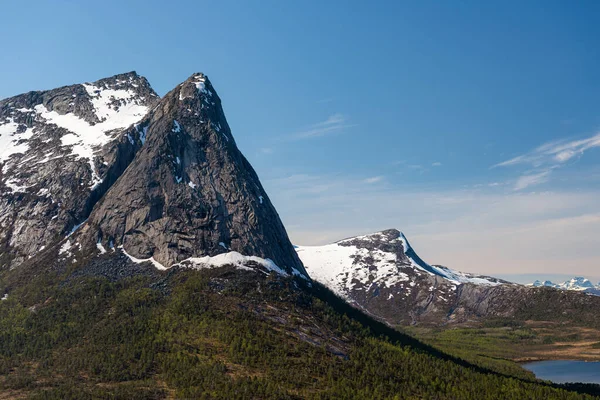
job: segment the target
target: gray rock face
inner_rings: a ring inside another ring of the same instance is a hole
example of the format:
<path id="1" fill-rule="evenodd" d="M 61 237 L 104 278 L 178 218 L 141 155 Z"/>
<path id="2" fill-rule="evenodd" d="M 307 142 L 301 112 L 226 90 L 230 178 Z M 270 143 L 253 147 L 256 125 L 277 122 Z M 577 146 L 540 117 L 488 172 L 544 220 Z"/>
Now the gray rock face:
<path id="1" fill-rule="evenodd" d="M 219 97 L 206 76 L 195 74 L 167 94 L 139 125 L 139 129 L 147 132 L 148 140 L 127 169 L 96 206 L 81 233 L 87 243 L 100 242 L 105 248 L 122 246 L 127 253 L 139 259 L 152 258 L 166 267 L 191 257 L 213 256 L 232 251 L 245 255 L 271 259 L 282 269 L 289 273 L 305 271 L 290 242 L 284 227 L 252 167 L 238 149 L 224 115 Z"/>
<path id="2" fill-rule="evenodd" d="M 89 214 L 96 203 L 127 167 L 144 142 L 143 132 L 130 126 L 143 118 L 160 99 L 145 79 L 132 72 L 86 84 L 69 86 L 47 91 L 31 92 L 0 101 L 0 267 L 14 267 L 63 237 L 77 224 L 81 223 Z"/>

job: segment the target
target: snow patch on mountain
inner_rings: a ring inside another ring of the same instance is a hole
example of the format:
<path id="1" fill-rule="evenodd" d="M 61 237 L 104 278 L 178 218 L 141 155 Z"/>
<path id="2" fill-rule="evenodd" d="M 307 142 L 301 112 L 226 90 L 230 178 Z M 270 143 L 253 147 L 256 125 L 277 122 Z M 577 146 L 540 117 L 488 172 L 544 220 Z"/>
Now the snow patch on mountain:
<path id="1" fill-rule="evenodd" d="M 138 122 L 148 111 L 148 107 L 140 103 L 140 99 L 135 92 L 128 90 L 101 89 L 89 84 L 83 84 L 90 97 L 97 117 L 100 123 L 92 124 L 72 113 L 60 114 L 54 110 L 50 111 L 43 104 L 39 104 L 34 107 L 36 114 L 48 123 L 53 124 L 70 132 L 61 137 L 61 144 L 65 147 L 70 147 L 71 153 L 77 157 L 89 160 L 93 178 L 90 184 L 91 188 L 102 182 L 94 165 L 93 159 L 97 150 L 108 143 L 113 139 L 112 131 L 124 129 Z"/>
<path id="2" fill-rule="evenodd" d="M 543 281 L 537 280 L 532 283 L 527 285 L 527 286 L 538 287 L 553 287 L 558 288 L 558 285 L 548 280 Z"/>
<path id="3" fill-rule="evenodd" d="M 69 252 L 70 249 L 72 245 L 70 240 L 68 238 L 61 246 L 59 250 L 59 255 L 66 254 L 70 255 Z"/>
<path id="4" fill-rule="evenodd" d="M 196 80 L 197 79 L 194 83 L 197 89 L 200 93 L 202 93 L 206 94 L 207 92 L 205 84 L 206 80 L 205 76 L 201 74 L 200 74 L 196 76 Z"/>
<path id="5" fill-rule="evenodd" d="M 297 246 L 295 250 L 309 272 L 310 276 L 328 287 L 341 297 L 348 298 L 348 293 L 359 284 L 367 285 L 373 282 L 389 287 L 399 282 L 410 280 L 408 275 L 398 270 L 396 255 L 378 250 L 372 251 L 354 246 L 342 246 L 338 243 L 322 246 Z M 355 264 L 356 258 L 372 257 L 374 269 L 364 268 Z"/>
<path id="6" fill-rule="evenodd" d="M 17 133 L 20 125 L 14 122 L 14 119 L 8 117 L 8 122 L 0 123 L 0 162 L 6 161 L 14 154 L 27 152 L 29 148 L 27 141 L 32 137 L 33 133 L 32 129 L 25 129 L 22 133 Z"/>
<path id="7" fill-rule="evenodd" d="M 148 126 L 146 126 L 142 127 L 142 130 L 140 132 L 140 124 L 134 124 L 135 130 L 138 132 L 141 143 L 144 145 L 146 140 L 147 134 Z"/>
<path id="8" fill-rule="evenodd" d="M 246 256 L 234 251 L 224 253 L 213 256 L 196 257 L 192 257 L 184 260 L 173 266 L 178 266 L 197 269 L 212 268 L 216 268 L 224 266 L 233 266 L 239 269 L 253 271 L 257 269 L 252 267 L 256 265 L 264 268 L 267 272 L 271 271 L 285 277 L 290 276 L 287 272 L 270 259 L 253 256 Z M 293 275 L 306 279 L 308 278 L 294 268 L 292 271 Z"/>
<path id="9" fill-rule="evenodd" d="M 121 245 L 120 248 L 125 256 L 126 256 L 133 262 L 137 264 L 140 264 L 148 262 L 152 263 L 157 269 L 162 270 L 167 270 L 167 267 L 166 267 L 157 261 L 152 257 L 145 259 L 140 259 L 133 256 L 126 252 L 124 248 Z"/>
<path id="10" fill-rule="evenodd" d="M 249 264 L 256 263 L 269 271 L 273 271 L 284 276 L 288 276 L 287 272 L 280 268 L 271 260 L 253 256 L 246 256 L 234 251 L 233 251 L 212 256 L 194 257 L 184 260 L 177 265 L 198 269 L 209 268 L 215 268 L 230 265 L 232 265 L 239 269 L 250 270 L 255 270 L 247 265 Z"/>
<path id="11" fill-rule="evenodd" d="M 593 289 L 597 287 L 590 281 L 586 278 L 582 277 L 575 277 L 568 281 L 566 281 L 559 285 L 562 289 L 569 290 L 580 290 Z"/>
<path id="12" fill-rule="evenodd" d="M 195 269 L 216 268 L 226 266 L 232 266 L 242 270 L 254 271 L 257 270 L 251 266 L 256 265 L 263 267 L 266 271 L 272 271 L 282 276 L 286 277 L 290 276 L 287 272 L 275 264 L 271 259 L 252 256 L 246 256 L 234 251 L 231 251 L 213 256 L 193 257 L 188 258 L 167 268 L 152 257 L 144 259 L 137 258 L 128 253 L 121 245 L 120 250 L 133 262 L 139 264 L 149 262 L 153 264 L 158 270 L 166 270 L 176 266 Z M 308 279 L 304 275 L 294 269 L 292 274 Z M 103 255 L 107 250 L 101 251 L 104 249 L 101 244 L 98 244 L 98 248 Z"/>
<path id="13" fill-rule="evenodd" d="M 128 81 L 119 80 L 109 83 L 104 81 L 94 84 L 88 83 L 71 87 L 74 93 L 66 109 L 64 102 L 60 104 L 60 94 L 56 103 L 52 100 L 36 100 L 38 104 L 33 103 L 30 108 L 10 106 L 6 109 L 4 118 L 0 118 L 0 163 L 3 163 L 3 174 L 7 173 L 10 167 L 18 169 L 25 165 L 35 165 L 59 158 L 75 156 L 75 159 L 87 159 L 92 173 L 92 179 L 87 186 L 94 188 L 102 181 L 94 165 L 94 157 L 100 148 L 110 142 L 124 129 L 139 121 L 149 110 L 147 97 L 136 92 L 139 85 L 131 76 Z M 23 191 L 29 187 L 12 181 L 4 183 L 15 192 Z M 48 132 L 56 127 L 61 129 L 57 144 Z M 16 153 L 22 155 L 11 160 Z M 92 108 L 91 113 L 87 107 L 91 104 Z M 129 136 L 130 143 L 134 140 Z"/>
<path id="14" fill-rule="evenodd" d="M 114 129 L 121 129 L 129 126 L 136 122 L 148 112 L 148 107 L 142 104 L 136 92 L 132 90 L 122 89 L 99 88 L 91 84 L 83 84 L 91 100 L 95 110 L 96 115 L 103 125 L 103 130 L 108 131 Z"/>
<path id="15" fill-rule="evenodd" d="M 103 245 L 102 246 L 102 242 L 99 240 L 96 244 L 97 249 L 100 251 L 100 254 L 104 254 L 107 253 L 107 252 Z"/>

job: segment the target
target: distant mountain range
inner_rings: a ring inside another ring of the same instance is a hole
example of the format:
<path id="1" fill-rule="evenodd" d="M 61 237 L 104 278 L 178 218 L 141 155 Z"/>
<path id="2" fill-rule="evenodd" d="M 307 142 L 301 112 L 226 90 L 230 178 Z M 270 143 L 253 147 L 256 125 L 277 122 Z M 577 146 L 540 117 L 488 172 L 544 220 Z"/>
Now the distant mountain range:
<path id="1" fill-rule="evenodd" d="M 438 325 L 467 323 L 502 318 L 517 319 L 552 320 L 563 312 L 576 313 L 598 306 L 597 296 L 581 296 L 581 292 L 600 294 L 597 287 L 584 278 L 576 278 L 563 284 L 566 291 L 554 284 L 545 285 L 541 282 L 533 285 L 522 285 L 492 277 L 461 272 L 444 266 L 428 264 L 414 250 L 403 233 L 394 228 L 380 232 L 346 239 L 324 246 L 295 246 L 297 252 L 311 278 L 325 286 L 351 304 L 392 325 L 411 325 L 415 324 Z"/>
<path id="2" fill-rule="evenodd" d="M 559 283 L 555 283 L 549 280 L 541 281 L 537 280 L 532 283 L 527 285 L 533 287 L 550 287 L 558 289 L 567 290 L 581 291 L 598 295 L 600 295 L 600 282 L 596 285 L 594 284 L 588 279 L 584 277 L 575 277 L 569 280 Z"/>

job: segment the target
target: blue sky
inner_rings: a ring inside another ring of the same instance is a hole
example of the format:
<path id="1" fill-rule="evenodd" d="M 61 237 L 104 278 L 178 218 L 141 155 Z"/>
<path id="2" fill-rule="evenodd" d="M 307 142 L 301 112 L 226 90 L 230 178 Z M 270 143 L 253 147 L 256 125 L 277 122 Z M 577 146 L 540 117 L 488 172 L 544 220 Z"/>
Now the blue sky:
<path id="1" fill-rule="evenodd" d="M 0 99 L 27 91 L 92 80 L 132 70 L 146 76 L 161 96 L 197 70 L 207 73 L 221 97 L 236 141 L 260 175 L 294 242 L 301 244 L 319 244 L 392 226 L 404 231 L 424 259 L 458 269 L 508 276 L 518 274 L 582 274 L 600 281 L 600 112 L 600 3 L 593 1 L 403 2 L 313 1 L 114 1 L 92 2 L 40 1 L 4 2 L 0 16 L 3 56 L 0 65 Z"/>

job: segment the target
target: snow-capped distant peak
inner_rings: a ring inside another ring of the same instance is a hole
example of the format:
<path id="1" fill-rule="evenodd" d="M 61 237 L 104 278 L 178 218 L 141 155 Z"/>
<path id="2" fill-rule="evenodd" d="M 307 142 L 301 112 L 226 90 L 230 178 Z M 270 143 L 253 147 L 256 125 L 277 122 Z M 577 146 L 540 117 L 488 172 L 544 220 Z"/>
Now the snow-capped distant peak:
<path id="1" fill-rule="evenodd" d="M 595 291 L 600 291 L 600 282 L 598 285 L 594 285 L 590 280 L 584 277 L 574 277 L 574 278 L 558 284 L 548 280 L 544 281 L 537 280 L 527 286 L 538 287 L 550 287 L 565 290 L 581 291 L 585 291 L 593 293 L 598 293 Z"/>
<path id="2" fill-rule="evenodd" d="M 589 280 L 587 278 L 581 277 L 575 277 L 568 281 L 563 282 L 560 286 L 565 289 L 570 290 L 584 290 L 592 288 L 595 288 L 594 284 Z"/>

